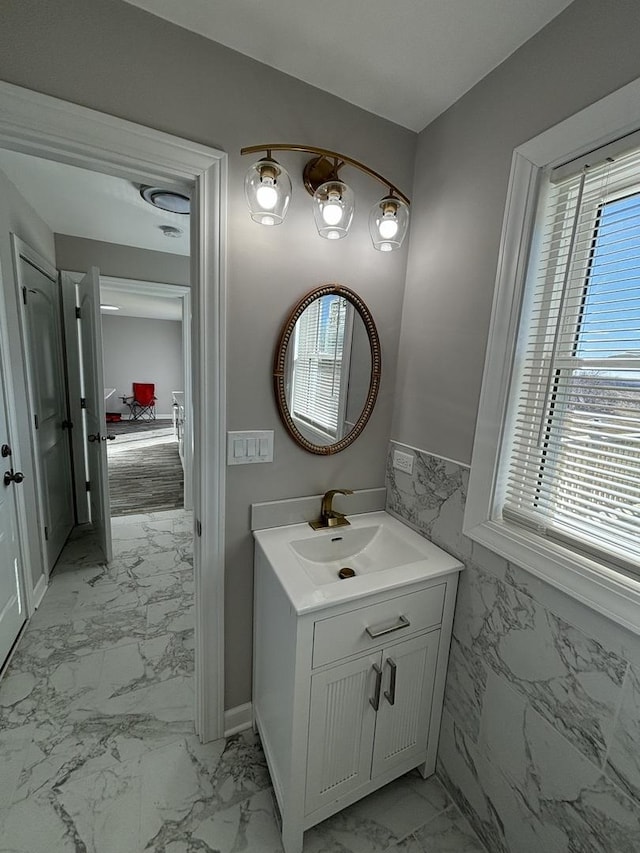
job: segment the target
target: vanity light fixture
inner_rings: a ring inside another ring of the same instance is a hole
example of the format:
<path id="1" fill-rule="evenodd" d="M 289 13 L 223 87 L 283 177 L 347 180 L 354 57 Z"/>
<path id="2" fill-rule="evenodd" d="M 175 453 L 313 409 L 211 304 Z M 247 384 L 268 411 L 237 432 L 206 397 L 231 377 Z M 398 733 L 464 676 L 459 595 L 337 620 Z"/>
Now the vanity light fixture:
<path id="1" fill-rule="evenodd" d="M 272 144 L 244 147 L 240 153 L 246 155 L 264 151 L 267 155 L 251 167 L 245 178 L 245 193 L 252 220 L 264 225 L 278 225 L 285 219 L 291 196 L 291 181 L 285 169 L 271 157 L 271 151 L 290 151 L 310 153 L 316 155 L 305 164 L 303 172 L 304 186 L 313 198 L 313 212 L 319 234 L 326 239 L 337 240 L 347 236 L 352 222 L 355 208 L 354 193 L 341 178 L 339 172 L 347 164 L 367 174 L 388 188 L 388 194 L 373 206 L 369 218 L 369 229 L 374 248 L 385 253 L 401 247 L 408 229 L 410 200 L 400 190 L 378 173 L 359 161 L 336 152 L 310 146 L 283 144 Z"/>

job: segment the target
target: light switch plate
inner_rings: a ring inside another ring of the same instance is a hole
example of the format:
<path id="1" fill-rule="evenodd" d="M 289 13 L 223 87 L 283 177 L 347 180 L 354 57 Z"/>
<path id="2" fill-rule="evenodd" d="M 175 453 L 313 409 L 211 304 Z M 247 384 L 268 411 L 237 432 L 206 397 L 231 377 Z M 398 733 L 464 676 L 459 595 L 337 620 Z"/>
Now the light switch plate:
<path id="1" fill-rule="evenodd" d="M 393 467 L 398 470 L 402 471 L 409 474 L 413 473 L 414 455 L 397 450 L 394 450 L 393 455 Z"/>
<path id="2" fill-rule="evenodd" d="M 227 436 L 227 465 L 264 463 L 273 461 L 274 435 L 273 430 L 252 431 L 228 431 Z"/>

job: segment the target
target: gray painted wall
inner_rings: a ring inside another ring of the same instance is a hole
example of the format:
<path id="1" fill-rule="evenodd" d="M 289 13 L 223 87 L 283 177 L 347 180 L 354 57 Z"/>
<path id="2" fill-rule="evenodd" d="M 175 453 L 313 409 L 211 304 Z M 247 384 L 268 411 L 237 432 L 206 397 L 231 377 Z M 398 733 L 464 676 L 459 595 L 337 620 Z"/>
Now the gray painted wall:
<path id="1" fill-rule="evenodd" d="M 117 397 L 132 394 L 132 381 L 156 383 L 156 415 L 172 416 L 172 403 L 171 390 L 183 390 L 182 343 L 182 324 L 178 321 L 103 315 L 102 324 L 104 371 L 104 384 L 106 388 L 117 388 L 116 394 L 107 402 L 108 411 L 128 415 L 129 411 Z"/>
<path id="2" fill-rule="evenodd" d="M 464 463 L 470 462 L 511 158 L 513 148 L 640 75 L 638 36 L 640 29 L 640 4 L 635 0 L 616 0 L 611 4 L 594 0 L 578 0 L 419 135 L 413 192 L 411 239 L 407 275 L 392 438 L 408 444 Z"/>
<path id="3" fill-rule="evenodd" d="M 190 286 L 190 258 L 174 254 L 154 251 L 61 234 L 54 234 L 57 265 L 59 269 L 70 271 L 85 272 L 92 266 L 97 266 L 101 274 L 114 277 Z"/>
<path id="4" fill-rule="evenodd" d="M 319 238 L 314 227 L 309 198 L 302 188 L 303 156 L 294 154 L 281 158 L 293 176 L 294 196 L 286 223 L 274 229 L 261 228 L 249 219 L 243 195 L 243 178 L 251 159 L 239 157 L 240 147 L 277 139 L 323 146 L 361 159 L 406 191 L 412 182 L 416 135 L 337 98 L 117 0 L 61 0 L 44 4 L 38 0 L 3 0 L 0 34 L 0 75 L 1 79 L 225 150 L 229 155 L 228 241 L 228 429 L 275 429 L 274 464 L 234 466 L 227 471 L 226 616 L 226 707 L 232 707 L 250 700 L 251 684 L 253 542 L 249 529 L 249 507 L 252 502 L 325 492 L 330 487 L 368 488 L 382 485 L 392 412 L 394 382 L 407 252 L 383 254 L 372 250 L 368 234 L 368 210 L 385 190 L 363 175 L 350 171 L 347 176 L 356 194 L 358 207 L 352 231 L 346 240 L 331 242 Z M 380 330 L 384 374 L 375 412 L 361 438 L 347 450 L 330 459 L 313 456 L 297 448 L 281 428 L 271 391 L 271 358 L 280 327 L 292 305 L 314 285 L 335 281 L 355 289 L 366 300 Z"/>
<path id="5" fill-rule="evenodd" d="M 10 239 L 10 233 L 14 233 L 51 263 L 55 263 L 55 255 L 53 234 L 45 223 L 23 198 L 0 170 L 0 281 L 2 286 L 8 333 L 8 343 L 12 354 L 21 352 L 20 331 L 20 318 Z M 15 467 L 20 469 L 25 475 L 23 490 L 27 511 L 31 519 L 36 519 L 35 459 L 31 449 L 28 429 L 21 429 L 18 436 L 12 436 L 12 442 L 15 453 Z M 11 356 L 11 365 L 16 414 L 20 424 L 29 424 L 26 389 L 26 373 L 22 372 L 23 364 L 16 354 Z M 29 565 L 26 574 L 35 586 L 44 570 L 37 525 L 29 525 Z"/>

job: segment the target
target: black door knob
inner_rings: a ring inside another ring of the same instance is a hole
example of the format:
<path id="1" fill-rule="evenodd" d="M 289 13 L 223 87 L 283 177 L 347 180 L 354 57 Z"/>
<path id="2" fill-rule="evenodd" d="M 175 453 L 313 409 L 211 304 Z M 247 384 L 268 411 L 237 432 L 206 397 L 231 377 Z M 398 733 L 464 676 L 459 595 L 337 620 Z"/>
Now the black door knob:
<path id="1" fill-rule="evenodd" d="M 88 438 L 89 443 L 90 442 L 100 441 L 101 437 L 99 432 L 95 434 L 88 434 L 87 438 Z"/>
<path id="2" fill-rule="evenodd" d="M 24 479 L 24 476 L 22 472 L 14 472 L 12 468 L 10 471 L 4 473 L 3 482 L 5 486 L 9 486 L 12 482 L 18 484 L 22 483 Z"/>
<path id="3" fill-rule="evenodd" d="M 102 441 L 106 441 L 108 440 L 110 441 L 115 440 L 116 436 L 114 435 L 106 435 L 108 436 L 103 436 L 101 437 Z"/>
<path id="4" fill-rule="evenodd" d="M 7 444 L 3 444 L 0 449 L 0 455 L 4 458 L 10 457 L 12 453 L 11 447 Z"/>

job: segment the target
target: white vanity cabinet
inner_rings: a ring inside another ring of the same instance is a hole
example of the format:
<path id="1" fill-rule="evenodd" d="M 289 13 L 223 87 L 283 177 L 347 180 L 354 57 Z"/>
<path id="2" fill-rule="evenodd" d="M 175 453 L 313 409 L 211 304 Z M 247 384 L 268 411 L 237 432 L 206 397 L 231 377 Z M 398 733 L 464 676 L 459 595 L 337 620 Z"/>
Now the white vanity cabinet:
<path id="1" fill-rule="evenodd" d="M 253 713 L 268 763 L 281 816 L 284 853 L 300 853 L 305 830 L 417 766 L 425 777 L 434 771 L 458 574 L 462 566 L 450 557 L 448 567 L 436 577 L 336 603 L 323 604 L 321 592 L 316 603 L 300 612 L 262 549 L 259 533 L 256 537 Z M 353 585 L 354 578 L 340 582 Z"/>
<path id="2" fill-rule="evenodd" d="M 310 813 L 382 777 L 386 778 L 400 765 L 402 772 L 423 762 L 428 734 L 429 712 L 433 691 L 433 684 L 440 632 L 435 631 L 389 646 L 374 655 L 367 655 L 313 674 L 311 678 L 309 744 L 305 812 Z"/>

